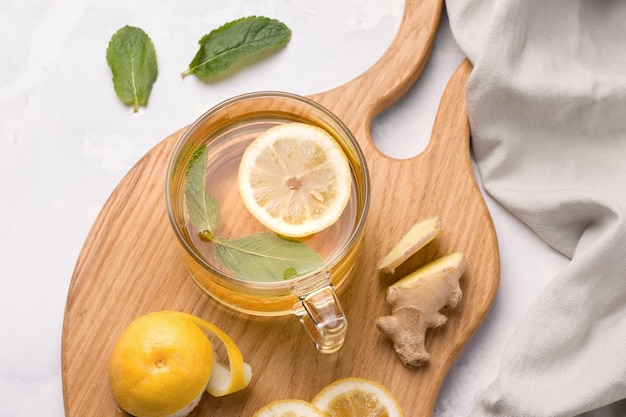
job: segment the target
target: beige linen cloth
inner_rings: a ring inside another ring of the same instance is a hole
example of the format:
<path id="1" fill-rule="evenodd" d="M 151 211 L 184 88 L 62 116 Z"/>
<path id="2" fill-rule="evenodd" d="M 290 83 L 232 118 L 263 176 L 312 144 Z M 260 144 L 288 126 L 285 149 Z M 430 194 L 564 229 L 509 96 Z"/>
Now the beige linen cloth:
<path id="1" fill-rule="evenodd" d="M 446 6 L 453 35 L 474 66 L 467 88 L 467 100 L 475 158 L 487 192 L 530 227 L 549 244 L 571 259 L 564 270 L 552 278 L 510 340 L 502 356 L 497 378 L 478 399 L 470 416 L 531 416 L 535 417 L 586 416 L 626 416 L 626 245 L 626 0 L 447 0 Z"/>

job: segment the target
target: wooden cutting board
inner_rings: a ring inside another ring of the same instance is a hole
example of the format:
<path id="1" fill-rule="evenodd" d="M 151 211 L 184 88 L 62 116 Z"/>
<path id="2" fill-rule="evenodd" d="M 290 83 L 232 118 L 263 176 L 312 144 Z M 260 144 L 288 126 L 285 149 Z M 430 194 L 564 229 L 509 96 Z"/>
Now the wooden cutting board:
<path id="1" fill-rule="evenodd" d="M 256 409 L 271 401 L 288 398 L 310 400 L 326 384 L 343 377 L 365 377 L 382 383 L 397 397 L 407 416 L 431 416 L 438 393 L 450 366 L 484 318 L 495 296 L 499 279 L 499 255 L 494 227 L 471 170 L 470 141 L 464 90 L 472 66 L 465 60 L 454 74 L 442 98 L 429 145 L 421 155 L 405 161 L 384 156 L 373 145 L 369 131 L 373 118 L 408 91 L 425 66 L 437 29 L 442 8 L 442 0 L 407 0 L 403 20 L 393 44 L 375 65 L 356 79 L 338 88 L 311 97 L 338 115 L 354 133 L 363 149 L 371 174 L 371 206 L 365 229 L 364 244 L 354 279 L 338 292 L 350 323 L 344 347 L 334 355 L 319 354 L 295 317 L 260 318 L 229 311 L 206 296 L 188 276 L 179 259 L 175 239 L 166 214 L 164 195 L 165 172 L 171 151 L 185 129 L 168 136 L 137 163 L 116 188 L 93 225 L 76 265 L 67 300 L 62 339 L 62 369 L 65 412 L 67 417 L 122 416 L 110 391 L 107 369 L 111 349 L 122 329 L 138 316 L 156 310 L 180 310 L 195 314 L 220 326 L 237 342 L 255 374 L 247 390 L 219 399 L 206 395 L 192 416 L 251 416 Z M 457 308 L 446 312 L 449 316 L 448 324 L 427 334 L 427 348 L 432 355 L 428 364 L 416 369 L 406 368 L 396 356 L 390 341 L 375 329 L 376 317 L 390 313 L 384 297 L 388 285 L 425 261 L 457 250 L 465 253 L 470 267 L 461 280 L 464 296 Z M 430 215 L 440 215 L 445 230 L 438 239 L 391 275 L 377 273 L 375 264 L 415 221 Z"/>

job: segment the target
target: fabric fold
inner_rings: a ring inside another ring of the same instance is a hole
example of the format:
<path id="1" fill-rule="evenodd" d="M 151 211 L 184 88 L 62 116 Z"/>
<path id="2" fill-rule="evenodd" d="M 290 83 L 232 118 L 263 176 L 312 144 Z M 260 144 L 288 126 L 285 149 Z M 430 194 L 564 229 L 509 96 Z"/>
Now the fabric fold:
<path id="1" fill-rule="evenodd" d="M 626 416 L 626 396 L 626 1 L 550 0 L 447 0 L 446 6 L 453 35 L 474 66 L 467 88 L 467 102 L 472 138 L 472 148 L 485 190 L 553 247 L 571 259 L 567 267 L 550 281 L 510 340 L 503 354 L 498 376 L 477 403 L 471 416 Z"/>

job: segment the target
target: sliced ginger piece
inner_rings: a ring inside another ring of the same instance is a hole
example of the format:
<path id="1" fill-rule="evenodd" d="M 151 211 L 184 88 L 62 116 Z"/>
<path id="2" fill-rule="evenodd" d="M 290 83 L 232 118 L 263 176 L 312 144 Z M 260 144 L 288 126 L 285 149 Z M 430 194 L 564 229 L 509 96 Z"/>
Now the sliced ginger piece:
<path id="1" fill-rule="evenodd" d="M 377 269 L 389 273 L 393 273 L 397 267 L 441 234 L 442 230 L 442 224 L 441 219 L 437 216 L 432 216 L 419 221 L 415 224 L 410 229 L 391 250 L 388 254 L 378 262 Z"/>
<path id="2" fill-rule="evenodd" d="M 378 318 L 376 324 L 379 331 L 387 336 L 392 340 L 396 353 L 405 365 L 416 367 L 429 360 L 430 355 L 425 348 L 425 336 L 428 328 L 438 327 L 446 323 L 447 317 L 439 312 L 444 307 L 455 308 L 463 295 L 458 282 L 468 266 L 464 256 L 460 251 L 440 258 L 427 264 L 388 287 L 387 300 L 391 307 L 391 315 Z"/>

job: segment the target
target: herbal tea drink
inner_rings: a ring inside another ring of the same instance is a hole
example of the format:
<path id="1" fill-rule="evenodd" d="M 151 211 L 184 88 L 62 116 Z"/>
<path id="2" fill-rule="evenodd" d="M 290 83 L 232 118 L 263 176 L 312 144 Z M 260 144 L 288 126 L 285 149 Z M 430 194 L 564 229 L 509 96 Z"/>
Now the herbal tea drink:
<path id="1" fill-rule="evenodd" d="M 262 92 L 239 96 L 222 103 L 207 112 L 186 131 L 174 150 L 168 171 L 166 196 L 169 216 L 179 243 L 184 263 L 196 283 L 213 298 L 230 307 L 248 314 L 271 316 L 294 314 L 298 316 L 320 351 L 329 353 L 341 348 L 347 323 L 335 290 L 351 277 L 358 254 L 369 203 L 369 179 L 365 160 L 355 139 L 342 122 L 321 106 L 305 98 L 287 93 Z"/>

